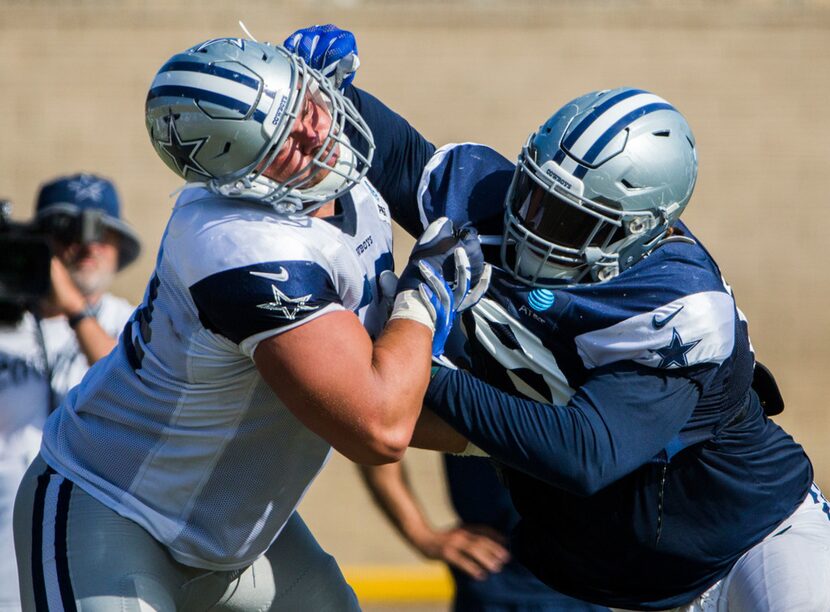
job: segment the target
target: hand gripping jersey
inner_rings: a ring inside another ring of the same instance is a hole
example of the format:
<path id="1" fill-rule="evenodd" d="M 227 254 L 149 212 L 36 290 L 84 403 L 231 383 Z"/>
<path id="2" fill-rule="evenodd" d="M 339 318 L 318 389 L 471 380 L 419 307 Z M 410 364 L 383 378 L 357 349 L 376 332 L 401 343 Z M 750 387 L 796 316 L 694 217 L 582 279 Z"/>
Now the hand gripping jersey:
<path id="1" fill-rule="evenodd" d="M 660 610 L 686 603 L 726 574 L 736 560 L 797 508 L 809 490 L 813 470 L 801 447 L 765 415 L 751 386 L 754 360 L 745 321 L 713 260 L 684 225 L 675 228 L 685 238 L 670 240 L 631 268 L 606 283 L 532 288 L 497 270 L 487 296 L 463 317 L 468 346 L 467 364 L 475 375 L 445 370 L 430 385 L 426 403 L 462 433 L 501 462 L 515 503 L 523 519 L 516 533 L 515 554 L 543 581 L 566 594 L 615 607 Z M 426 166 L 418 201 L 421 223 L 446 214 L 459 224 L 471 220 L 486 233 L 501 234 L 502 201 L 513 165 L 486 146 L 460 145 L 440 149 Z"/>
<path id="2" fill-rule="evenodd" d="M 116 351 L 94 366 L 46 424 L 42 454 L 49 465 L 120 515 L 133 520 L 167 546 L 178 562 L 219 571 L 244 567 L 268 550 L 331 452 L 329 444 L 302 426 L 257 372 L 252 356 L 258 342 L 336 310 L 353 310 L 373 337 L 381 331 L 387 314 L 375 281 L 381 271 L 392 268 L 391 225 L 386 204 L 366 180 L 338 201 L 341 213 L 331 218 L 281 217 L 260 203 L 226 199 L 197 188 L 187 189 L 179 198 L 163 236 L 156 265 L 143 302 L 125 328 Z"/>

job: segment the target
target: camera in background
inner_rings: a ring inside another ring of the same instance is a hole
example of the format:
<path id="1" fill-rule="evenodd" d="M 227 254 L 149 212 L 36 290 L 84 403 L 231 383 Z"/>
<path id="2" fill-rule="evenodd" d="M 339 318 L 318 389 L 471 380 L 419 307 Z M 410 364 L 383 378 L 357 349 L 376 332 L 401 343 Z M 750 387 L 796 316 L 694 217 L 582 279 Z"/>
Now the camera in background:
<path id="1" fill-rule="evenodd" d="M 6 200 L 0 200 L 0 323 L 11 323 L 19 320 L 26 308 L 46 295 L 50 288 L 50 261 L 52 254 L 49 236 L 33 223 L 25 223 L 15 222 L 10 219 L 12 204 Z"/>

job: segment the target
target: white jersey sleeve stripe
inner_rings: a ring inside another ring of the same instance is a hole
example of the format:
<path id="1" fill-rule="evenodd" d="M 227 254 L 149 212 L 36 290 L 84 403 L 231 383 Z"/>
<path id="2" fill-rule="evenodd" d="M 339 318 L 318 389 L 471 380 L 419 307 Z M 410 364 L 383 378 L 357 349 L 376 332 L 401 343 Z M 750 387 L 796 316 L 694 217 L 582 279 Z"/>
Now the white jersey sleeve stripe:
<path id="1" fill-rule="evenodd" d="M 735 313 L 734 300 L 725 292 L 708 291 L 685 296 L 650 312 L 634 316 L 607 328 L 589 332 L 578 336 L 574 339 L 580 356 L 586 368 L 594 368 L 622 360 L 631 360 L 648 366 L 672 368 L 703 363 L 723 363 L 731 354 L 734 347 Z"/>

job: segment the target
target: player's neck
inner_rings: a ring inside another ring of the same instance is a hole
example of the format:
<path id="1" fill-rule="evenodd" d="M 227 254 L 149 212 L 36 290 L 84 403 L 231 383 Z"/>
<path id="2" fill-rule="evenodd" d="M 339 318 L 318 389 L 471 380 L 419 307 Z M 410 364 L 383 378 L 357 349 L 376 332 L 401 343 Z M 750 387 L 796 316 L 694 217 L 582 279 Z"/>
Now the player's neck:
<path id="1" fill-rule="evenodd" d="M 329 217 L 335 215 L 335 200 L 333 200 L 328 202 L 311 212 L 308 216 L 317 217 Z"/>

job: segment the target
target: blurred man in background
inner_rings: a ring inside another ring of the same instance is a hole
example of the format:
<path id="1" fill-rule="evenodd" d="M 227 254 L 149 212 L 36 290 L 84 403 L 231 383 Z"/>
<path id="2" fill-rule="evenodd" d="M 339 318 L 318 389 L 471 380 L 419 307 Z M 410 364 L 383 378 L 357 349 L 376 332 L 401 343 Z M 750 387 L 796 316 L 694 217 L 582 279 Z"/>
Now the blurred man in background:
<path id="1" fill-rule="evenodd" d="M 114 186 L 109 180 L 89 174 L 77 174 L 56 179 L 42 185 L 37 198 L 35 218 L 28 228 L 33 234 L 49 240 L 53 254 L 50 265 L 42 270 L 49 292 L 36 302 L 20 305 L 5 304 L 0 322 L 0 610 L 20 610 L 12 530 L 12 508 L 19 482 L 40 447 L 44 419 L 60 402 L 71 387 L 80 382 L 89 367 L 110 351 L 133 310 L 132 304 L 107 292 L 116 273 L 134 261 L 141 248 L 135 232 L 121 220 L 119 199 Z"/>

